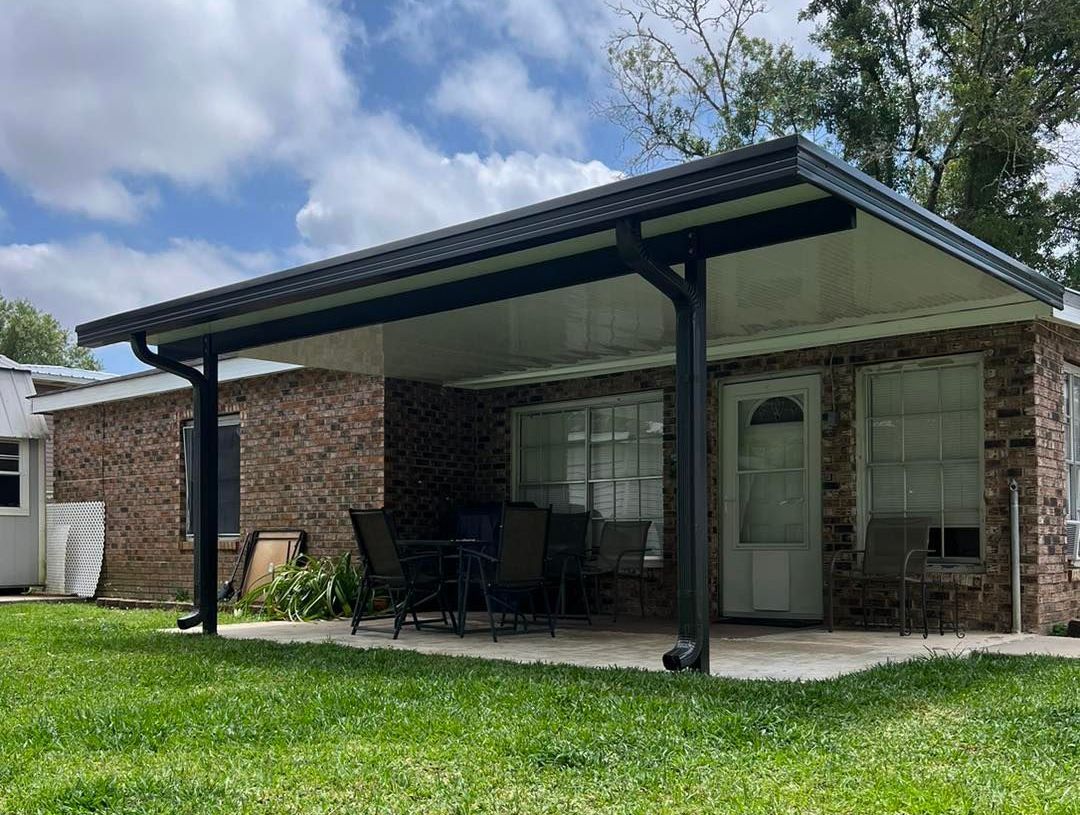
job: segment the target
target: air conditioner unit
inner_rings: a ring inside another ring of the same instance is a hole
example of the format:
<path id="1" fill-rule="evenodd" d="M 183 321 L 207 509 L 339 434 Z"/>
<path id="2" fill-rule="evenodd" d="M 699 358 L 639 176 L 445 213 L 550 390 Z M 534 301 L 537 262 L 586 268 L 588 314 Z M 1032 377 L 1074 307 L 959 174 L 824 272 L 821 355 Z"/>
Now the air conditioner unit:
<path id="1" fill-rule="evenodd" d="M 1074 561 L 1080 561 L 1080 520 L 1068 520 L 1066 523 L 1066 545 L 1068 556 Z"/>

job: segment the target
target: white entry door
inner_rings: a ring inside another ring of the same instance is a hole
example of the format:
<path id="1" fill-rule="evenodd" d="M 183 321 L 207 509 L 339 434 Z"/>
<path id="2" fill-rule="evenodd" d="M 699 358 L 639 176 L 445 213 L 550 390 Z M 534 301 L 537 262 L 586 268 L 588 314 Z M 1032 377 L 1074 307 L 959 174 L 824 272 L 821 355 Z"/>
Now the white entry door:
<path id="1" fill-rule="evenodd" d="M 768 618 L 822 619 L 823 591 L 821 539 L 820 408 L 820 376 L 808 375 L 723 386 L 721 400 L 722 591 L 721 604 L 724 616 Z"/>

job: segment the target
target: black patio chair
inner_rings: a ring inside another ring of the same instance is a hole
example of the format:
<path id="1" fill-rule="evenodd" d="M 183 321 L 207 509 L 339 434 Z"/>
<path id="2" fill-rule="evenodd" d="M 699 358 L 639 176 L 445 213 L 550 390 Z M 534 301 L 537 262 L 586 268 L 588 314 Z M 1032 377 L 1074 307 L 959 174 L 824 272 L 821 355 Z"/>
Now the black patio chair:
<path id="1" fill-rule="evenodd" d="M 580 588 L 585 621 L 591 624 L 587 585 L 583 570 L 588 554 L 588 538 L 591 516 L 588 511 L 565 513 L 552 513 L 549 522 L 547 555 L 545 567 L 545 576 L 550 586 L 557 586 L 555 607 L 558 617 L 566 618 L 567 583 L 571 580 L 576 580 Z"/>
<path id="2" fill-rule="evenodd" d="M 644 561 L 647 551 L 647 537 L 652 521 L 606 521 L 602 526 L 599 544 L 592 559 L 583 564 L 582 575 L 593 579 L 597 608 L 600 604 L 599 585 L 600 578 L 608 575 L 612 577 L 613 593 L 612 621 L 616 622 L 619 603 L 619 580 L 623 577 L 636 577 L 639 582 L 639 605 L 641 616 L 644 616 L 645 600 L 645 574 Z"/>
<path id="3" fill-rule="evenodd" d="M 911 633 L 907 612 L 909 587 L 918 586 L 921 594 L 923 633 L 925 639 L 928 635 L 927 606 L 927 562 L 929 553 L 929 532 L 932 521 L 927 518 L 872 518 L 867 525 L 864 547 L 860 550 L 845 550 L 836 552 L 830 563 L 827 592 L 828 608 L 827 628 L 831 633 L 834 628 L 834 596 L 838 562 L 846 559 L 852 563 L 852 568 L 846 572 L 848 579 L 860 585 L 863 623 L 864 628 L 869 628 L 868 589 L 873 584 L 895 587 L 898 595 L 900 637 Z"/>
<path id="4" fill-rule="evenodd" d="M 550 509 L 507 504 L 503 509 L 497 554 L 478 548 L 462 547 L 460 569 L 464 569 L 463 592 L 472 584 L 478 584 L 483 595 L 493 641 L 497 643 L 499 626 L 495 622 L 496 606 L 502 612 L 512 614 L 515 632 L 520 618 L 527 632 L 527 622 L 521 608 L 521 600 L 533 598 L 538 592 L 542 598 L 551 636 L 555 637 L 555 622 L 545 587 L 545 569 Z M 462 606 L 458 623 L 458 634 L 463 637 L 465 633 L 466 612 Z"/>
<path id="5" fill-rule="evenodd" d="M 384 509 L 370 510 L 349 509 L 349 513 L 364 569 L 354 606 L 351 633 L 355 634 L 364 616 L 365 609 L 380 590 L 385 591 L 389 599 L 391 612 L 385 615 L 371 615 L 368 619 L 394 618 L 394 639 L 398 638 L 406 617 L 410 615 L 416 628 L 437 622 L 455 629 L 452 606 L 446 602 L 445 591 L 452 581 L 443 572 L 443 553 L 437 550 L 425 550 L 422 546 L 410 547 L 404 553 L 388 515 Z M 415 608 L 436 599 L 441 616 L 441 621 L 419 619 Z"/>

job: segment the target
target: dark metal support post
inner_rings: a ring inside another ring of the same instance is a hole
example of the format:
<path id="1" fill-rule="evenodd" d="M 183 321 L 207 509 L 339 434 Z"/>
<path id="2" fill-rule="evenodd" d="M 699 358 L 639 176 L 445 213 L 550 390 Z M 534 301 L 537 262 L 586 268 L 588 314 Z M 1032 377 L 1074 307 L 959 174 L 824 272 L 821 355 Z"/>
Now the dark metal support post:
<path id="1" fill-rule="evenodd" d="M 201 386 L 196 388 L 193 427 L 196 455 L 194 498 L 192 515 L 195 520 L 195 545 L 198 573 L 197 590 L 203 633 L 214 635 L 217 631 L 218 518 L 218 362 L 210 336 L 203 339 L 203 365 Z"/>
<path id="2" fill-rule="evenodd" d="M 709 625 L 707 504 L 707 451 L 705 426 L 707 401 L 706 324 L 706 260 L 700 255 L 694 234 L 689 233 L 684 276 L 653 262 L 645 252 L 638 223 L 619 222 L 616 232 L 618 250 L 623 262 L 651 283 L 672 301 L 676 311 L 676 419 L 678 606 L 679 630 L 676 645 L 663 656 L 663 664 L 670 670 L 689 669 L 709 673 Z"/>
<path id="3" fill-rule="evenodd" d="M 195 445 L 193 499 L 194 545 L 195 553 L 194 566 L 195 610 L 176 621 L 179 628 L 187 629 L 201 624 L 205 634 L 217 634 L 217 491 L 218 429 L 217 414 L 218 392 L 218 360 L 211 337 L 203 337 L 203 371 L 150 350 L 144 333 L 132 335 L 130 343 L 134 355 L 147 365 L 183 378 L 192 384 Z"/>

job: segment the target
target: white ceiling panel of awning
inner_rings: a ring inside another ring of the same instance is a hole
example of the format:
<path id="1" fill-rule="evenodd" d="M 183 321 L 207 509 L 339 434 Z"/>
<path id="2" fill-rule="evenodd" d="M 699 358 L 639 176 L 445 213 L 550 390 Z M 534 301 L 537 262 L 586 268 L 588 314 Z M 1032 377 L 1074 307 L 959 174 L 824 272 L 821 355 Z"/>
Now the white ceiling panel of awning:
<path id="1" fill-rule="evenodd" d="M 708 261 L 708 340 L 712 357 L 835 341 L 845 338 L 907 332 L 916 328 L 975 324 L 1036 316 L 1050 309 L 1009 285 L 866 213 L 858 212 L 856 229 L 713 258 Z M 674 343 L 674 312 L 671 304 L 639 276 L 628 276 L 381 325 L 253 349 L 245 356 L 425 381 L 480 386 L 669 363 Z"/>

